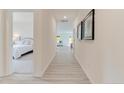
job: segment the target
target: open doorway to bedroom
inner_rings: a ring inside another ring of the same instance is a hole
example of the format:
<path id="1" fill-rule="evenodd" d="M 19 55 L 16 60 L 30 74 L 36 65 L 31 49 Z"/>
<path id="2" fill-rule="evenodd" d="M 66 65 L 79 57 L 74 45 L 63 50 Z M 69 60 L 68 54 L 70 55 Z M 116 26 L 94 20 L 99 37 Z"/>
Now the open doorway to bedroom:
<path id="1" fill-rule="evenodd" d="M 12 13 L 12 28 L 13 34 L 12 38 L 13 42 L 13 56 L 12 54 L 13 60 L 13 72 L 17 74 L 32 74 L 33 72 L 33 39 L 34 41 L 33 32 L 33 12 L 26 12 L 28 11 L 20 12 L 17 11 Z"/>

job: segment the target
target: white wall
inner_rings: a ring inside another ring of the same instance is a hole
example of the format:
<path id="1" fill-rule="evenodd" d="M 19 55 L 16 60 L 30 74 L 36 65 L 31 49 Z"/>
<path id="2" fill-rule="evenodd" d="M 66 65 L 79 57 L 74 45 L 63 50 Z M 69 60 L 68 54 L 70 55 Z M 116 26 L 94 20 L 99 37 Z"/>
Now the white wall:
<path id="1" fill-rule="evenodd" d="M 104 62 L 103 67 L 104 68 L 103 71 L 104 75 L 103 73 L 104 78 L 103 76 L 103 82 L 106 83 L 124 83 L 124 42 L 123 44 L 124 36 L 124 25 L 123 27 L 124 21 L 124 10 L 97 10 L 96 13 L 96 17 L 98 17 L 99 18 L 95 21 L 98 21 L 97 25 L 98 24 L 102 23 L 101 24 L 100 26 L 98 25 L 100 27 L 96 27 L 96 30 L 100 31 L 101 29 L 101 36 L 102 46 L 101 44 L 102 52 L 102 62 Z"/>
<path id="2" fill-rule="evenodd" d="M 0 44 L 1 42 L 0 46 L 1 44 L 0 49 L 0 75 L 1 77 L 7 75 L 11 74 L 12 72 L 12 65 L 11 67 L 12 62 L 11 64 L 12 56 L 11 58 L 12 53 L 11 48 L 12 48 L 11 41 L 11 35 L 12 37 L 11 29 L 12 31 L 11 26 L 12 28 L 11 23 L 11 13 L 5 10 L 0 10 Z"/>
<path id="3" fill-rule="evenodd" d="M 5 37 L 4 39 L 5 35 L 5 32 L 4 34 L 5 29 L 4 22 L 5 18 L 4 17 L 4 11 L 2 10 L 0 10 L 0 52 L 1 50 L 0 55 L 0 76 L 3 76 L 4 72 L 4 59 L 5 61 L 4 56 L 4 49 L 5 45 L 4 41 Z"/>
<path id="4" fill-rule="evenodd" d="M 80 43 L 76 38 L 75 43 L 75 55 L 82 67 L 85 71 L 88 76 L 92 82 L 93 83 L 124 83 L 124 46 L 123 42 L 124 38 L 124 25 L 123 27 L 124 19 L 124 10 L 96 10 L 95 15 L 95 40 L 91 41 L 86 40 L 82 40 Z M 86 10 L 88 11 L 82 12 L 81 16 L 78 17 L 75 22 L 75 28 L 76 28 L 77 23 L 87 14 L 89 10 Z"/>
<path id="5" fill-rule="evenodd" d="M 29 37 L 33 38 L 33 12 L 13 12 L 13 33 L 19 34 L 22 38 Z"/>
<path id="6" fill-rule="evenodd" d="M 34 62 L 36 63 L 35 66 L 35 71 L 34 75 L 40 77 L 38 76 L 42 76 L 44 72 L 47 68 L 49 64 L 50 64 L 56 53 L 56 22 L 54 18 L 53 18 L 49 12 L 49 10 L 38 10 L 37 12 L 36 10 L 34 17 L 35 17 L 34 24 L 34 32 L 35 42 L 34 40 L 35 44 L 34 49 L 35 49 L 34 52 L 35 50 L 34 55 Z"/>

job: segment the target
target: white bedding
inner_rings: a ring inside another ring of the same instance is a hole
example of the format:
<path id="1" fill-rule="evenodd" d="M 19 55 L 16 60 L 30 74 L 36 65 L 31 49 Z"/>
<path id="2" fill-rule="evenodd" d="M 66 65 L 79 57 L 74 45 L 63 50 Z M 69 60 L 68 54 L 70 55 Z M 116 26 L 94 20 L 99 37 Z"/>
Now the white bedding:
<path id="1" fill-rule="evenodd" d="M 33 50 L 33 45 L 13 45 L 13 57 L 16 59 L 20 57 L 21 57 L 21 55 Z"/>

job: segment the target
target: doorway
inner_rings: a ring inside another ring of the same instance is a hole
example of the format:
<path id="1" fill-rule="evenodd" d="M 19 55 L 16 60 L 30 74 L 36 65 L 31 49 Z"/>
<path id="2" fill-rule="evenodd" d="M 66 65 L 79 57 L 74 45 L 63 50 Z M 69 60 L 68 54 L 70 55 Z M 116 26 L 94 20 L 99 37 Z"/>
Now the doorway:
<path id="1" fill-rule="evenodd" d="M 33 72 L 33 49 L 34 51 L 33 46 L 34 42 L 33 31 L 33 12 L 26 12 L 28 11 L 21 12 L 23 11 L 19 12 L 17 11 L 12 13 L 12 33 L 13 31 L 12 40 L 12 47 L 13 45 L 12 52 L 13 52 L 12 55 L 12 61 L 13 73 L 22 74 L 32 74 Z"/>
<path id="2" fill-rule="evenodd" d="M 57 45 L 57 49 L 59 50 L 63 49 L 71 51 L 69 50 L 73 50 L 74 41 L 73 43 L 74 39 L 73 34 L 73 28 L 72 23 L 71 23 L 67 21 L 61 21 L 61 20 L 57 22 L 57 29 L 56 33 Z M 67 19 L 62 19 L 65 20 L 69 20 Z"/>

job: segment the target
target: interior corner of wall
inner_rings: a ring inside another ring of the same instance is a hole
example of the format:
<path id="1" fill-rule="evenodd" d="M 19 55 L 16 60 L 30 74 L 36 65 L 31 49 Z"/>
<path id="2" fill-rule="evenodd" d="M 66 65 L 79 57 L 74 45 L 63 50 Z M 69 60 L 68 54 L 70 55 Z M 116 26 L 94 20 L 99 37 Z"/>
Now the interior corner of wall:
<path id="1" fill-rule="evenodd" d="M 56 51 L 53 56 L 51 58 L 48 63 L 44 68 L 41 73 L 41 76 L 42 78 L 45 72 L 49 66 L 50 64 L 53 60 L 56 55 Z"/>

